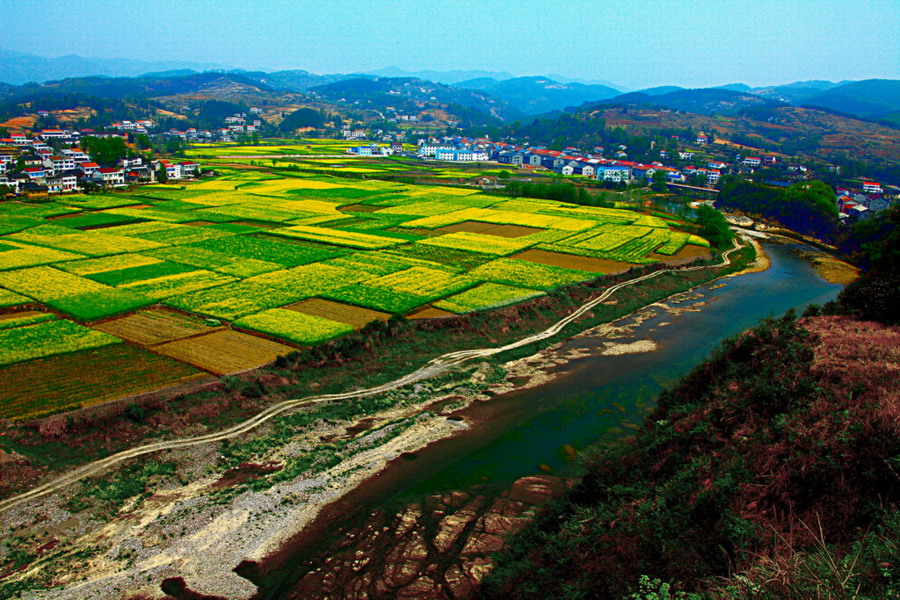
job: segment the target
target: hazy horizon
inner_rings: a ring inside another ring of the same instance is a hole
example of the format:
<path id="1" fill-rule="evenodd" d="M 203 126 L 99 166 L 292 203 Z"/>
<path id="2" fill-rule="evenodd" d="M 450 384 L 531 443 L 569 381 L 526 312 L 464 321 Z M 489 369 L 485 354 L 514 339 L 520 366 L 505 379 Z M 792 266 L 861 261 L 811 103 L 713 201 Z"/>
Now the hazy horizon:
<path id="1" fill-rule="evenodd" d="M 705 87 L 741 82 L 756 88 L 808 80 L 897 79 L 900 75 L 900 43 L 895 34 L 900 25 L 900 14 L 893 0 L 871 0 L 850 4 L 837 0 L 817 2 L 761 0 L 750 6 L 700 0 L 686 4 L 669 0 L 646 0 L 616 7 L 610 3 L 577 1 L 561 5 L 539 1 L 509 2 L 502 0 L 487 5 L 438 3 L 417 4 L 404 0 L 386 0 L 373 4 L 348 0 L 331 2 L 271 0 L 250 6 L 235 0 L 216 2 L 149 2 L 123 7 L 111 0 L 61 0 L 50 3 L 33 0 L 6 0 L 0 7 L 4 49 L 52 58 L 74 54 L 88 58 L 213 63 L 225 68 L 268 71 L 300 69 L 319 74 L 364 72 L 396 67 L 405 71 L 505 71 L 515 76 L 559 74 L 572 79 L 604 80 L 632 90 L 662 85 Z"/>

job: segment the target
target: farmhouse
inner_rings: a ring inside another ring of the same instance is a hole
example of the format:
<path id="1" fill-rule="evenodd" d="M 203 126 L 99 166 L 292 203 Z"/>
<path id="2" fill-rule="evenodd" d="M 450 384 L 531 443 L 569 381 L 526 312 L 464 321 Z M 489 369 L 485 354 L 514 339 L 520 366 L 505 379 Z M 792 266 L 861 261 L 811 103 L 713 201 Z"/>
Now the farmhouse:
<path id="1" fill-rule="evenodd" d="M 605 165 L 597 167 L 597 180 L 617 182 L 628 182 L 631 178 L 631 168 L 627 166 L 622 166 Z"/>

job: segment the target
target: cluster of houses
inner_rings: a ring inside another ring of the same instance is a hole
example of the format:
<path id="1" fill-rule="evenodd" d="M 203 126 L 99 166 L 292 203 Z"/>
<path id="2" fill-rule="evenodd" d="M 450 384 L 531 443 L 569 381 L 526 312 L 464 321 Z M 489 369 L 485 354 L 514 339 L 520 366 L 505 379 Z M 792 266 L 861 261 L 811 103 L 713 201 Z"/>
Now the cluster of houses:
<path id="1" fill-rule="evenodd" d="M 664 173 L 667 181 L 678 183 L 686 181 L 691 175 L 704 175 L 708 183 L 717 183 L 725 164 L 716 162 L 709 164 L 710 169 L 689 167 L 685 172 L 658 162 L 647 164 L 627 160 L 623 146 L 616 150 L 614 159 L 604 158 L 602 147 L 595 147 L 592 152 L 586 153 L 570 146 L 559 152 L 539 147 L 528 147 L 502 142 L 493 142 L 487 139 L 445 138 L 444 140 L 424 139 L 419 142 L 418 156 L 424 159 L 458 162 L 494 161 L 522 168 L 543 168 L 564 175 L 579 175 L 609 182 L 626 183 L 640 179 L 651 180 L 658 171 Z"/>
<path id="2" fill-rule="evenodd" d="M 0 185 L 11 189 L 14 193 L 51 194 L 75 192 L 90 186 L 121 187 L 131 183 L 153 182 L 160 169 L 165 169 L 168 179 L 176 180 L 196 177 L 199 173 L 200 164 L 192 161 L 175 162 L 163 160 L 149 160 L 143 157 L 123 158 L 114 166 L 101 166 L 77 145 L 83 135 L 95 135 L 99 137 L 119 134 L 102 133 L 98 135 L 90 131 L 50 130 L 45 129 L 37 132 L 30 138 L 24 134 L 14 134 L 9 138 L 0 139 Z"/>
<path id="3" fill-rule="evenodd" d="M 862 180 L 861 190 L 854 190 L 843 188 L 837 188 L 837 200 L 840 218 L 852 220 L 865 220 L 889 208 L 892 204 L 892 199 L 887 195 L 878 182 Z"/>
<path id="4" fill-rule="evenodd" d="M 346 152 L 350 154 L 361 156 L 388 156 L 403 153 L 403 142 L 395 141 L 387 145 L 382 145 L 375 143 L 348 148 Z"/>

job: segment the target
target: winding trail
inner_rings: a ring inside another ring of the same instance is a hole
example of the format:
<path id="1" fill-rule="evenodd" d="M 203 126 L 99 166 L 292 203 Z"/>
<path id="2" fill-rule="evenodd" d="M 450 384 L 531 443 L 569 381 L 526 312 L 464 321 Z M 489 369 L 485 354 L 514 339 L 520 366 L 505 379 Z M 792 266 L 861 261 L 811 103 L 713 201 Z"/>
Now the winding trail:
<path id="1" fill-rule="evenodd" d="M 547 329 L 499 347 L 467 350 L 451 352 L 432 359 L 422 367 L 397 379 L 378 386 L 357 391 L 284 400 L 265 409 L 253 417 L 222 431 L 198 436 L 157 442 L 125 450 L 74 469 L 58 478 L 38 486 L 26 492 L 0 502 L 0 512 L 26 502 L 60 490 L 87 477 L 97 474 L 123 461 L 160 451 L 184 448 L 207 443 L 222 441 L 248 432 L 275 417 L 289 410 L 326 402 L 371 396 L 443 374 L 452 370 L 471 360 L 488 357 L 550 338 L 621 289 L 653 278 L 671 270 L 662 269 L 645 275 L 614 285 Z M 723 262 L 717 265 L 705 265 L 680 268 L 681 273 L 710 268 L 721 268 L 731 264 L 729 255 L 742 247 L 735 239 L 734 247 L 722 253 Z"/>

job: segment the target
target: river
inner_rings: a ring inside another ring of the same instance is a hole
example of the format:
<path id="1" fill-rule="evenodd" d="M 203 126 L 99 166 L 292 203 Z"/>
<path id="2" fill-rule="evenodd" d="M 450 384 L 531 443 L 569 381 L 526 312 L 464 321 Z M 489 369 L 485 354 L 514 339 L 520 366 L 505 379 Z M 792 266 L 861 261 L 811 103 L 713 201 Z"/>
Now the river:
<path id="1" fill-rule="evenodd" d="M 285 598 L 299 577 L 329 556 L 329 546 L 323 541 L 338 523 L 345 525 L 383 508 L 412 505 L 426 497 L 455 490 L 501 488 L 524 476 L 547 472 L 566 477 L 577 473 L 577 453 L 596 443 L 612 443 L 634 432 L 661 390 L 685 374 L 725 340 L 750 327 L 764 317 L 779 316 L 794 306 L 799 312 L 810 303 L 823 303 L 834 298 L 842 286 L 825 281 L 815 271 L 807 256 L 811 249 L 800 244 L 765 242 L 764 247 L 772 262 L 768 270 L 715 281 L 698 289 L 677 306 L 688 310 L 669 311 L 654 307 L 623 342 L 646 341 L 655 345 L 655 350 L 617 355 L 600 353 L 611 341 L 593 336 L 580 336 L 564 341 L 562 350 L 590 350 L 557 369 L 557 377 L 541 387 L 508 393 L 470 407 L 463 412 L 473 427 L 453 437 L 433 444 L 414 455 L 401 460 L 322 513 L 301 542 L 289 549 L 263 578 L 251 577 L 262 586 L 261 598 Z"/>

